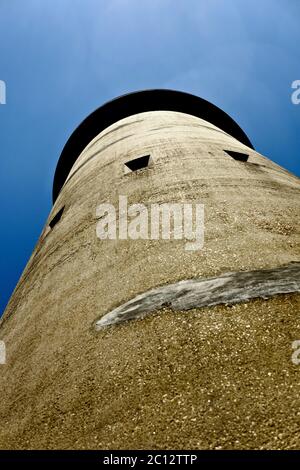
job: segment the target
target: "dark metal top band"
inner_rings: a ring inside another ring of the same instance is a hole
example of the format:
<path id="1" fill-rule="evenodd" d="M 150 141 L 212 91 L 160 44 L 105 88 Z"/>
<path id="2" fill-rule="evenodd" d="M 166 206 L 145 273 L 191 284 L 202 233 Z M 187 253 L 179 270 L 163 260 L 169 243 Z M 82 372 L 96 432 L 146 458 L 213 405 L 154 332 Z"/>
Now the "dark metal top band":
<path id="1" fill-rule="evenodd" d="M 130 93 L 121 96 L 106 103 L 97 109 L 86 118 L 77 128 L 72 134 L 65 145 L 61 154 L 56 168 L 53 185 L 53 202 L 55 201 L 75 161 L 83 150 L 99 133 L 112 124 L 131 115 L 149 111 L 175 111 L 193 115 L 203 119 L 213 124 L 251 148 L 253 147 L 250 141 L 245 133 L 233 119 L 222 110 L 211 103 L 199 97 L 183 92 L 161 89 L 152 89 Z"/>

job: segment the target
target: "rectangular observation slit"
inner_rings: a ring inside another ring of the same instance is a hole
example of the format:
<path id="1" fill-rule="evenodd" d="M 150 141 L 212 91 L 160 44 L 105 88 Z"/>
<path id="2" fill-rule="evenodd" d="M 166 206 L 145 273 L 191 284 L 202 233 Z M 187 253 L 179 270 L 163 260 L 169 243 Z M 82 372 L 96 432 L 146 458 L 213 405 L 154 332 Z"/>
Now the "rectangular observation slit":
<path id="1" fill-rule="evenodd" d="M 228 150 L 224 150 L 226 153 L 234 159 L 238 161 L 246 162 L 248 159 L 249 155 L 244 153 Z"/>
<path id="2" fill-rule="evenodd" d="M 137 171 L 141 169 L 146 168 L 149 166 L 150 160 L 150 155 L 145 155 L 129 161 L 125 162 L 125 170 L 128 170 L 125 172 L 132 172 Z"/>
<path id="3" fill-rule="evenodd" d="M 56 214 L 52 219 L 49 224 L 49 225 L 51 229 L 58 223 L 62 216 L 64 209 L 64 205 Z"/>

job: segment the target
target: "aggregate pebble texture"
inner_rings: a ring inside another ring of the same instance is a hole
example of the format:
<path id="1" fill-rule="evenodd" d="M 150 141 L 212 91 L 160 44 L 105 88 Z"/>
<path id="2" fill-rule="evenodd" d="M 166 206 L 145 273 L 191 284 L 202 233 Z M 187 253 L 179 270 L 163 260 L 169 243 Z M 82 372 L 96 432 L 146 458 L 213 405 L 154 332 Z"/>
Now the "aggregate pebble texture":
<path id="1" fill-rule="evenodd" d="M 300 261 L 299 210 L 300 179 L 204 120 L 177 112 L 158 111 L 138 114 L 122 120 L 107 128 L 89 144 L 76 161 L 55 203 L 42 234 L 6 309 L 0 325 L 0 339 L 6 342 L 7 363 L 0 366 L 1 406 L 0 449 L 48 448 L 78 449 L 185 448 L 214 449 L 300 449 L 300 367 L 292 362 L 292 343 L 300 338 L 300 298 L 298 293 L 279 294 L 267 300 L 255 299 L 233 305 L 222 305 L 175 311 L 165 306 L 146 317 L 95 331 L 95 321 L 136 296 L 149 290 L 183 280 L 221 276 L 225 273 L 273 269 Z M 128 195 L 128 203 L 197 202 L 205 205 L 205 246 L 199 251 L 185 251 L 183 240 L 99 240 L 96 235 L 96 207 L 103 202 L 109 202 L 118 207 L 118 195 Z M 137 172 L 125 172 L 124 163 L 131 159 L 150 154 L 151 166 Z M 248 153 L 247 163 L 234 160 L 224 150 Z M 65 205 L 61 220 L 50 230 L 49 221 Z"/>

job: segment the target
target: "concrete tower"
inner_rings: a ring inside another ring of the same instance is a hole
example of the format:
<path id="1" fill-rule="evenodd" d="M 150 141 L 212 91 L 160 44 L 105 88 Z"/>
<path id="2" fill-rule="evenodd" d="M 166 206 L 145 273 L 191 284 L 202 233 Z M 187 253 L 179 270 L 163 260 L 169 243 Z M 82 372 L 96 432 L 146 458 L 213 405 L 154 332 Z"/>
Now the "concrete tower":
<path id="1" fill-rule="evenodd" d="M 1 320 L 0 339 L 5 341 L 7 360 L 0 368 L 1 402 L 0 448 L 300 448 L 300 372 L 295 341 L 300 340 L 299 259 L 299 179 L 255 151 L 246 135 L 230 117 L 212 104 L 192 95 L 169 90 L 149 90 L 123 96 L 100 107 L 75 130 L 62 152 L 54 178 L 53 207 L 41 236 Z M 128 197 L 128 204 L 141 203 L 148 207 L 152 204 L 193 202 L 204 204 L 204 246 L 197 250 L 186 250 L 184 239 L 99 239 L 96 230 L 101 216 L 97 210 L 100 204 L 111 203 L 119 211 L 119 195 Z"/>

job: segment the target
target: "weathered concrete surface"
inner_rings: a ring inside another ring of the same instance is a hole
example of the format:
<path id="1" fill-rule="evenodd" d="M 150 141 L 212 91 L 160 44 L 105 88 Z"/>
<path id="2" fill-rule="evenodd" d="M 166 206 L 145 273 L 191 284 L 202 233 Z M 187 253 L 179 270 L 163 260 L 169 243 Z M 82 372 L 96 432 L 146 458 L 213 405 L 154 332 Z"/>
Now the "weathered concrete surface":
<path id="1" fill-rule="evenodd" d="M 242 272 L 226 273 L 217 277 L 202 279 L 183 280 L 176 283 L 156 288 L 139 295 L 105 315 L 95 323 L 96 330 L 128 320 L 143 318 L 148 314 L 160 309 L 167 305 L 172 310 L 182 311 L 207 306 L 222 304 L 233 304 L 247 301 L 254 298 L 260 298 L 267 299 L 279 294 L 300 292 L 300 263 L 293 263 L 289 265 L 273 269 Z"/>
<path id="2" fill-rule="evenodd" d="M 76 320 L 69 321 L 60 342 L 53 334 L 41 338 L 37 331 L 30 342 L 18 340 L 18 346 L 24 359 L 10 362 L 10 372 L 1 386 L 1 421 L 0 436 L 1 448 L 75 448 L 112 449 L 135 448 L 174 449 L 196 448 L 209 449 L 219 448 L 228 449 L 298 449 L 300 441 L 299 382 L 300 366 L 293 365 L 291 342 L 300 338 L 300 295 L 286 294 L 266 301 L 256 300 L 230 307 L 218 306 L 192 310 L 188 314 L 164 309 L 144 319 L 125 323 L 99 331 L 94 337 L 83 330 L 75 332 Z"/>
<path id="3" fill-rule="evenodd" d="M 220 306 L 185 312 L 163 312 L 97 332 L 90 327 L 99 318 L 143 292 L 182 280 L 218 276 L 225 272 L 247 271 L 272 268 L 300 260 L 299 179 L 203 120 L 179 113 L 151 112 L 130 117 L 113 125 L 96 138 L 79 157 L 49 216 L 49 222 L 64 204 L 64 214 L 53 230 L 45 228 L 8 305 L 0 326 L 0 338 L 6 342 L 7 364 L 0 367 L 0 448 L 213 448 L 293 448 L 300 447 L 299 424 L 300 395 L 299 390 L 300 369 L 291 362 L 291 342 L 300 338 L 299 321 L 299 294 L 285 294 L 269 300 L 256 300 L 230 307 Z M 203 250 L 192 252 L 185 251 L 183 241 L 126 240 L 122 241 L 100 240 L 96 237 L 96 206 L 103 201 L 118 205 L 119 194 L 128 196 L 129 202 L 181 202 L 194 200 L 205 205 L 205 241 Z M 123 163 L 142 154 L 150 154 L 154 162 L 152 169 L 124 175 Z M 237 162 L 224 153 L 224 149 L 249 153 L 249 163 Z"/>

